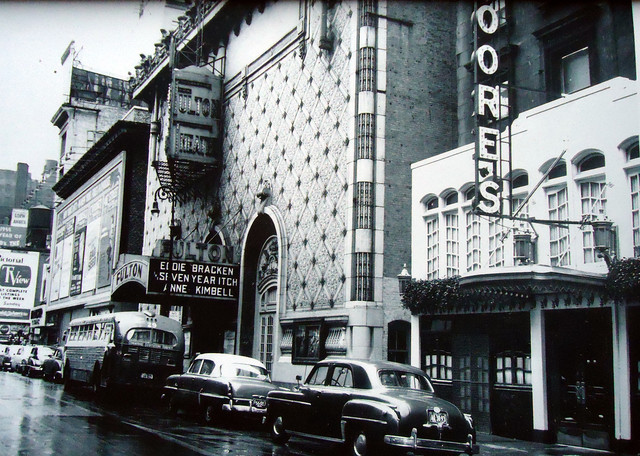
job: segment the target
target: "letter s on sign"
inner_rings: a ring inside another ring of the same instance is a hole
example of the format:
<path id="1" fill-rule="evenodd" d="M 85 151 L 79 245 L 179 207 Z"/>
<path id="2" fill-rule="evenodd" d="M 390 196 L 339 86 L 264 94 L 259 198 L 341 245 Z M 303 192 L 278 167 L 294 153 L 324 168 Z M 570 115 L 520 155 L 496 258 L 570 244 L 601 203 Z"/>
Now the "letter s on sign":
<path id="1" fill-rule="evenodd" d="M 499 190 L 499 184 L 493 181 L 485 181 L 480 184 L 479 188 L 480 194 L 483 199 L 479 201 L 478 206 L 477 206 L 479 210 L 487 214 L 494 214 L 499 212 L 500 208 L 500 201 L 497 193 Z M 491 202 L 493 204 L 487 204 L 487 201 Z"/>

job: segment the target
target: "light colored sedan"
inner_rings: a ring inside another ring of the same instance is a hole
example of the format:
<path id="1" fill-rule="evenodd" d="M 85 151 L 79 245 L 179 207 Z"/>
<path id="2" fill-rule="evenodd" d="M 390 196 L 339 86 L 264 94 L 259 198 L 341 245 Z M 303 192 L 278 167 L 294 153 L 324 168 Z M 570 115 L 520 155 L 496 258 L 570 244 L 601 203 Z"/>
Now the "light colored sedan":
<path id="1" fill-rule="evenodd" d="M 168 376 L 163 393 L 163 399 L 168 408 L 169 413 L 175 413 L 179 409 L 199 412 L 206 423 L 211 424 L 225 412 L 237 412 L 245 415 L 262 418 L 266 413 L 266 397 L 269 392 L 280 388 L 271 382 L 270 375 L 263 363 L 253 358 L 236 355 L 215 353 L 207 353 L 196 356 L 185 374 Z"/>

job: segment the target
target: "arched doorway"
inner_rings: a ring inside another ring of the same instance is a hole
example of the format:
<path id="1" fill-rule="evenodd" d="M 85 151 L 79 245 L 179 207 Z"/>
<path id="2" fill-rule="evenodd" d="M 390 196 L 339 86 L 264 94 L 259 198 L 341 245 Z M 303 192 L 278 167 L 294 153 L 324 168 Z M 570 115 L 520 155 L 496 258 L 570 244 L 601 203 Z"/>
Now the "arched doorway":
<path id="1" fill-rule="evenodd" d="M 260 214 L 254 220 L 247 235 L 243 253 L 243 282 L 240 322 L 239 354 L 259 358 L 270 368 L 273 360 L 274 336 L 278 291 L 278 245 L 275 226 L 271 218 L 265 214 Z"/>

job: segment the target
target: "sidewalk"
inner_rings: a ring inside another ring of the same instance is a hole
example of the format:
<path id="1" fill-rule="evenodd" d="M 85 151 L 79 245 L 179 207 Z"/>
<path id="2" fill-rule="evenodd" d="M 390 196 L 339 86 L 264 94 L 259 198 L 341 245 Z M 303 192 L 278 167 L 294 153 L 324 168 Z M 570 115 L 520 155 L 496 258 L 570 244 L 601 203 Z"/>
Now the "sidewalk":
<path id="1" fill-rule="evenodd" d="M 531 455 L 581 456 L 585 455 L 605 455 L 628 456 L 639 456 L 634 453 L 618 453 L 611 451 L 600 450 L 557 444 L 547 444 L 513 439 L 480 432 L 477 435 L 477 441 L 480 446 L 480 453 L 482 456 Z"/>

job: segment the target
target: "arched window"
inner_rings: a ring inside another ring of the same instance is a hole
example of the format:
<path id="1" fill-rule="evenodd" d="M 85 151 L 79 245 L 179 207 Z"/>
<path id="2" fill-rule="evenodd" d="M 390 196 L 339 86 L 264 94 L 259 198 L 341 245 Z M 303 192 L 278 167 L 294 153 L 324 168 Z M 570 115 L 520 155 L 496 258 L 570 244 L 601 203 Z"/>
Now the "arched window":
<path id="1" fill-rule="evenodd" d="M 475 188 L 476 187 L 472 186 L 465 192 L 465 201 L 473 200 L 475 196 Z"/>
<path id="2" fill-rule="evenodd" d="M 548 180 L 557 178 L 562 177 L 567 175 L 567 171 L 566 164 L 565 162 L 560 162 L 550 171 L 547 177 Z"/>
<path id="3" fill-rule="evenodd" d="M 515 177 L 512 182 L 512 189 L 514 189 L 524 187 L 528 185 L 529 183 L 528 174 L 524 173 Z"/>
<path id="4" fill-rule="evenodd" d="M 578 164 L 578 171 L 583 172 L 604 167 L 605 165 L 605 159 L 603 154 L 598 153 L 592 154 L 582 159 Z"/>
<path id="5" fill-rule="evenodd" d="M 446 207 L 450 205 L 455 204 L 458 202 L 458 193 L 456 192 L 452 192 L 450 193 L 444 197 L 444 201 Z"/>
<path id="6" fill-rule="evenodd" d="M 438 203 L 438 198 L 435 196 L 433 196 L 426 200 L 425 204 L 424 205 L 427 211 L 432 210 L 438 208 L 439 202 Z"/>

